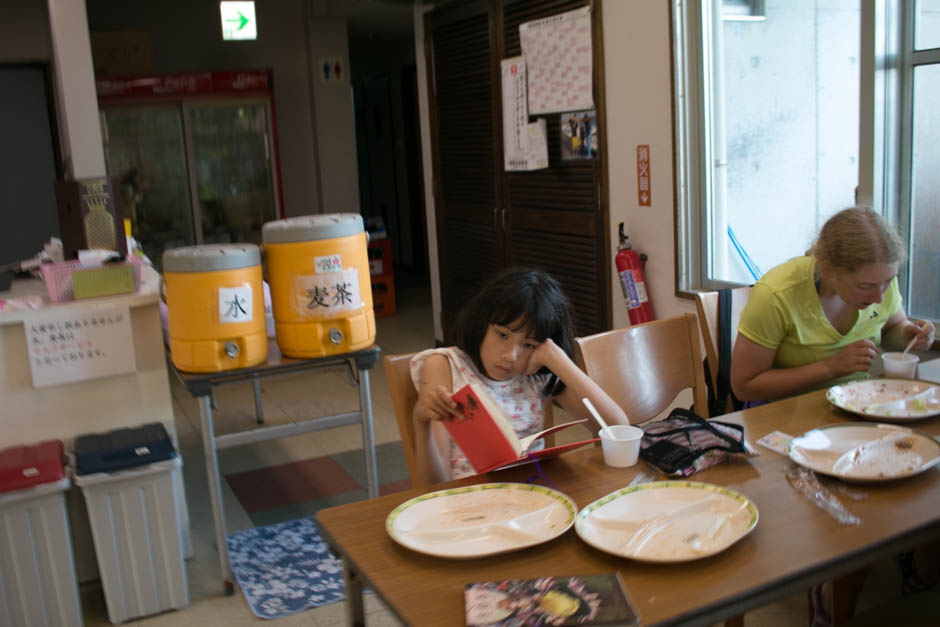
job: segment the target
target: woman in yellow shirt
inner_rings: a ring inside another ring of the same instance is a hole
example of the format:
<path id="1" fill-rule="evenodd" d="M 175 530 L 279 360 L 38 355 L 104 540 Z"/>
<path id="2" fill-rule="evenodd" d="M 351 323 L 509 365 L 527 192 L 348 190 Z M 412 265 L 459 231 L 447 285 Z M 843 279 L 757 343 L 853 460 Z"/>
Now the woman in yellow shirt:
<path id="1" fill-rule="evenodd" d="M 733 391 L 741 401 L 767 401 L 825 387 L 842 381 L 866 377 L 873 358 L 883 349 L 901 350 L 916 336 L 915 349 L 927 350 L 935 339 L 935 326 L 928 321 L 916 322 L 908 319 L 903 309 L 896 276 L 904 254 L 899 236 L 880 216 L 869 209 L 851 208 L 838 212 L 825 223 L 814 246 L 802 257 L 793 259 L 770 270 L 754 286 L 741 316 L 732 359 L 730 376 Z M 867 570 L 862 570 L 835 581 L 840 594 L 833 596 L 831 581 L 813 588 L 814 627 L 830 625 L 851 616 Z M 899 556 L 905 587 L 926 588 L 935 582 L 940 548 L 935 544 Z"/>
<path id="2" fill-rule="evenodd" d="M 771 400 L 824 387 L 846 380 L 865 377 L 872 360 L 882 350 L 903 350 L 910 339 L 916 336 L 915 349 L 927 350 L 934 340 L 935 328 L 929 321 L 918 322 L 908 319 L 903 309 L 896 276 L 904 254 L 899 236 L 880 216 L 869 209 L 851 208 L 838 212 L 825 223 L 816 242 L 804 257 L 795 258 L 770 270 L 755 285 L 740 318 L 739 331 L 732 356 L 731 383 L 736 396 L 743 401 Z"/>

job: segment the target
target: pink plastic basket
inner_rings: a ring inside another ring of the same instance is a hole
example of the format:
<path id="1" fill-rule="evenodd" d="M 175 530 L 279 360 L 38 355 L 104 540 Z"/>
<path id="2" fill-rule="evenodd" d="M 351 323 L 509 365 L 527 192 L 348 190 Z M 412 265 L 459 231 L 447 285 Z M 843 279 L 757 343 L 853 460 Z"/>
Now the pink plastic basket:
<path id="1" fill-rule="evenodd" d="M 57 303 L 66 302 L 74 300 L 74 291 L 72 281 L 72 271 L 88 269 L 77 260 L 46 264 L 43 264 L 40 268 L 51 302 Z M 123 262 L 124 266 L 128 264 L 133 266 L 135 292 L 140 289 L 140 260 L 134 257 L 128 262 Z M 112 265 L 122 265 L 120 264 L 108 264 Z"/>

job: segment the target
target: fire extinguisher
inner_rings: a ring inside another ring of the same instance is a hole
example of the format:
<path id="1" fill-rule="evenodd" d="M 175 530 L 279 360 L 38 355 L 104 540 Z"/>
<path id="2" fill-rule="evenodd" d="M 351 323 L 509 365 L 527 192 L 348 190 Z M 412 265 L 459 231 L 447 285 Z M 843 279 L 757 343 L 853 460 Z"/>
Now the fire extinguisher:
<path id="1" fill-rule="evenodd" d="M 639 254 L 633 250 L 624 231 L 624 226 L 622 221 L 619 225 L 619 240 L 618 251 L 615 261 L 629 316 L 631 325 L 635 325 L 654 320 L 653 310 L 645 284 L 643 271 L 647 258 L 647 254 Z"/>

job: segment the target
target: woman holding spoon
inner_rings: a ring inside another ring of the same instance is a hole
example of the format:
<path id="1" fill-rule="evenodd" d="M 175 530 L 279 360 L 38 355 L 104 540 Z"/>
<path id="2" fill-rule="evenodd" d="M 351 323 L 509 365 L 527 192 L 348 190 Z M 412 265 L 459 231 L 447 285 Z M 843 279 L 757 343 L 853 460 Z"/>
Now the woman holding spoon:
<path id="1" fill-rule="evenodd" d="M 867 377 L 871 362 L 883 350 L 927 350 L 936 338 L 932 322 L 907 319 L 897 284 L 897 274 L 904 255 L 900 238 L 881 216 L 867 208 L 848 208 L 833 215 L 822 228 L 815 243 L 805 256 L 792 259 L 770 270 L 754 286 L 741 316 L 733 354 L 730 377 L 733 389 L 739 399 L 751 402 L 768 401 Z M 851 617 L 866 574 L 864 570 L 836 579 L 837 595 L 833 595 L 833 581 L 814 587 L 811 592 L 814 608 L 813 627 L 823 627 Z M 899 559 L 905 586 L 920 587 L 935 583 L 939 553 L 936 545 L 903 554 Z"/>
<path id="2" fill-rule="evenodd" d="M 897 285 L 897 273 L 904 254 L 900 239 L 892 227 L 878 214 L 866 208 L 849 208 L 836 213 L 823 226 L 816 242 L 805 256 L 793 259 L 770 270 L 756 283 L 741 315 L 737 338 L 732 356 L 731 379 L 733 389 L 738 398 L 745 401 L 765 401 L 798 394 L 854 379 L 865 378 L 872 361 L 882 350 L 901 351 L 908 345 L 917 350 L 928 350 L 935 338 L 935 328 L 931 322 L 907 319 Z"/>

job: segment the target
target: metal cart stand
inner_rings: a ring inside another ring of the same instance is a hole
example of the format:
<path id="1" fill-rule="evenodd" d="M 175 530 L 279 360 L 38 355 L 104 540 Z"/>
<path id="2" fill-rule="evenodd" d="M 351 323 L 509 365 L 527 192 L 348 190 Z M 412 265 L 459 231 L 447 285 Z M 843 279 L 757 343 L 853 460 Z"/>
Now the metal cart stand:
<path id="1" fill-rule="evenodd" d="M 269 350 L 266 362 L 254 367 L 216 373 L 194 374 L 179 372 L 168 358 L 169 367 L 176 375 L 199 404 L 201 421 L 201 434 L 205 457 L 220 565 L 225 593 L 229 595 L 234 592 L 234 579 L 229 562 L 226 525 L 217 455 L 218 450 L 357 423 L 361 424 L 369 498 L 378 496 L 377 472 L 369 373 L 376 365 L 380 349 L 376 346 L 340 355 L 310 359 L 290 359 L 281 354 L 274 340 L 269 340 Z M 235 433 L 215 436 L 213 422 L 213 389 L 217 386 L 250 380 L 253 385 L 257 422 L 263 424 L 261 397 L 261 378 L 304 371 L 313 371 L 344 365 L 352 385 L 358 388 L 359 411 L 313 418 L 289 424 L 263 427 Z"/>

